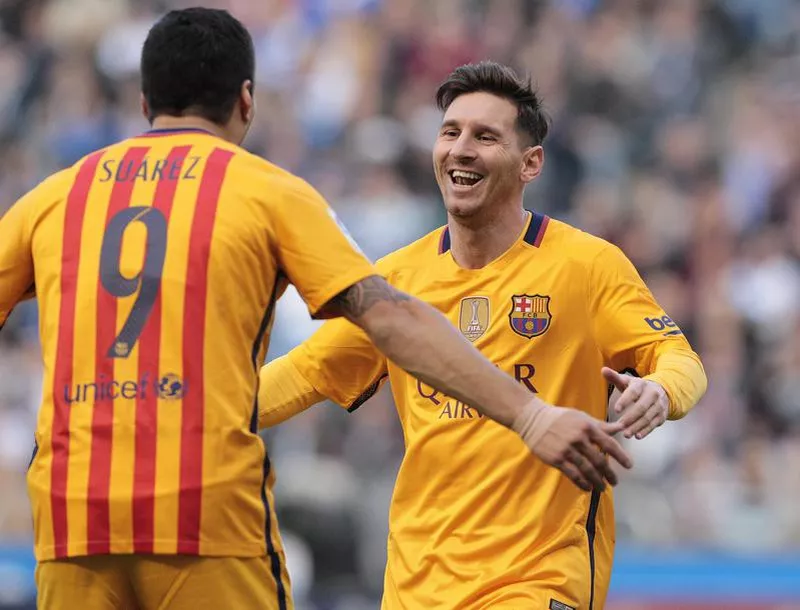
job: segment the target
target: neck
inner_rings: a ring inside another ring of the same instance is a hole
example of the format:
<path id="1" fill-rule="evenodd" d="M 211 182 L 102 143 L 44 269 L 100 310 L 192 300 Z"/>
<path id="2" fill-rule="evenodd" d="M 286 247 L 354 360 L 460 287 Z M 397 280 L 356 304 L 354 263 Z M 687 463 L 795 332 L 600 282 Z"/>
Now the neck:
<path id="1" fill-rule="evenodd" d="M 521 207 L 515 207 L 488 220 L 480 220 L 476 218 L 461 219 L 448 214 L 448 224 L 450 235 L 452 256 L 458 265 L 467 269 L 479 269 L 487 265 L 500 256 L 510 248 L 518 238 L 528 220 L 528 213 Z"/>
<path id="2" fill-rule="evenodd" d="M 201 129 L 219 137 L 231 141 L 225 128 L 213 122 L 201 117 L 193 116 L 184 116 L 182 117 L 162 115 L 155 118 L 152 123 L 152 129 Z"/>

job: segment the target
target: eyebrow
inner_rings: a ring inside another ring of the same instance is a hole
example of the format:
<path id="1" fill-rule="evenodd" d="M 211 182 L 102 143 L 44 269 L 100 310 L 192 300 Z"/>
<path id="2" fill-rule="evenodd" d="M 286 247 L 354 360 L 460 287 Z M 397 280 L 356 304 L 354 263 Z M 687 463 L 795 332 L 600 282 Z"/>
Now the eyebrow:
<path id="1" fill-rule="evenodd" d="M 483 132 L 490 133 L 494 135 L 498 136 L 502 135 L 498 129 L 482 123 L 478 123 L 474 126 L 477 132 Z M 452 127 L 460 128 L 459 122 L 454 119 L 450 119 L 443 122 L 440 128 L 441 129 Z"/>

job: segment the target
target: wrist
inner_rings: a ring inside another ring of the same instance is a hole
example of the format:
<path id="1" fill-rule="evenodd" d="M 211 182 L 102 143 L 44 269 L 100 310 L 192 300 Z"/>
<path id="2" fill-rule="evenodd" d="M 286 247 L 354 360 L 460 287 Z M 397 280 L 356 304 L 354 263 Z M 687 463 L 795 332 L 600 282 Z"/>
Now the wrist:
<path id="1" fill-rule="evenodd" d="M 535 397 L 525 404 L 511 424 L 511 429 L 519 435 L 529 447 L 533 447 L 546 429 L 547 425 L 542 425 L 542 420 L 547 419 L 548 414 L 555 414 L 555 408 Z"/>
<path id="2" fill-rule="evenodd" d="M 643 379 L 657 385 L 660 393 L 666 403 L 667 411 L 667 417 L 672 420 L 673 412 L 673 401 L 670 393 L 666 385 L 662 382 L 657 372 L 644 377 Z"/>

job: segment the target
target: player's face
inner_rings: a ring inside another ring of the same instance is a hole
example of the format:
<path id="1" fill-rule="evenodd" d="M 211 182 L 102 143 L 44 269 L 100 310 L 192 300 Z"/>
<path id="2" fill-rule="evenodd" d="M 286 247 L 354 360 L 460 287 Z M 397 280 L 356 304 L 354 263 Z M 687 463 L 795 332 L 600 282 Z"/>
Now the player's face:
<path id="1" fill-rule="evenodd" d="M 471 217 L 492 207 L 520 204 L 523 187 L 538 174 L 541 167 L 542 151 L 540 146 L 528 147 L 516 129 L 517 108 L 512 102 L 489 93 L 477 92 L 458 96 L 446 111 L 433 151 L 433 160 L 436 177 L 448 212 L 456 217 Z"/>

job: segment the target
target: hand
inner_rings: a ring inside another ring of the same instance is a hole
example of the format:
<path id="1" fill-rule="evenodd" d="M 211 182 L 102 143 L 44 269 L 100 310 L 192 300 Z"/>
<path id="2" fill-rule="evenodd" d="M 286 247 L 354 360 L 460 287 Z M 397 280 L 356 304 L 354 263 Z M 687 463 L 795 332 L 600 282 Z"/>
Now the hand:
<path id="1" fill-rule="evenodd" d="M 625 438 L 630 438 L 634 436 L 638 439 L 643 439 L 666 421 L 669 410 L 669 398 L 662 386 L 656 382 L 648 380 L 621 374 L 607 367 L 603 367 L 601 372 L 604 378 L 610 383 L 614 385 L 621 395 L 616 402 L 614 409 L 615 413 L 622 414 L 618 422 L 623 425 Z"/>
<path id="2" fill-rule="evenodd" d="M 605 489 L 606 481 L 613 486 L 617 484 L 618 479 L 608 460 L 607 453 L 625 468 L 632 468 L 632 460 L 622 447 L 611 435 L 621 431 L 623 427 L 620 423 L 609 423 L 597 420 L 585 413 L 574 409 L 546 405 L 540 403 L 522 415 L 513 427 L 520 435 L 534 454 L 544 462 L 558 469 L 580 488 L 586 491 Z"/>

